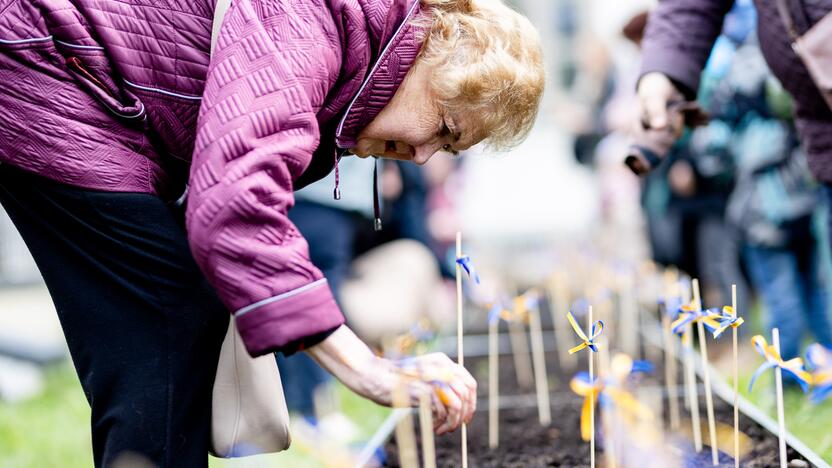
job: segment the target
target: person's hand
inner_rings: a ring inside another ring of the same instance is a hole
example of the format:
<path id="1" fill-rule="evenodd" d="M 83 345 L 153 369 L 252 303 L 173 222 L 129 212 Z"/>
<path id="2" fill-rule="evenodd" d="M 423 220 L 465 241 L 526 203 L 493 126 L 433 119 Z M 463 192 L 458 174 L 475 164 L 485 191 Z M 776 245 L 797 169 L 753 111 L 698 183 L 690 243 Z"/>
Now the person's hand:
<path id="1" fill-rule="evenodd" d="M 644 127 L 659 130 L 665 129 L 669 125 L 668 104 L 680 93 L 666 75 L 658 72 L 651 72 L 644 75 L 639 81 L 637 91 L 638 99 L 640 107 L 640 115 L 641 123 Z"/>
<path id="2" fill-rule="evenodd" d="M 308 354 L 354 392 L 381 405 L 392 406 L 394 391 L 403 391 L 411 406 L 417 406 L 421 395 L 426 394 L 430 397 L 436 433 L 441 434 L 455 430 L 461 423 L 470 421 L 476 408 L 476 382 L 467 370 L 452 361 L 445 354 L 435 353 L 399 361 L 393 361 L 376 356 L 347 326 L 341 326 L 325 340 L 306 350 Z"/>
<path id="3" fill-rule="evenodd" d="M 428 394 L 431 400 L 434 417 L 434 428 L 438 434 L 453 431 L 464 422 L 469 423 L 476 409 L 476 395 L 477 385 L 475 380 L 465 368 L 454 362 L 445 353 L 433 353 L 392 362 L 394 369 L 392 373 L 394 392 L 396 385 L 404 385 L 404 389 L 411 400 L 411 405 L 415 407 L 421 394 Z"/>

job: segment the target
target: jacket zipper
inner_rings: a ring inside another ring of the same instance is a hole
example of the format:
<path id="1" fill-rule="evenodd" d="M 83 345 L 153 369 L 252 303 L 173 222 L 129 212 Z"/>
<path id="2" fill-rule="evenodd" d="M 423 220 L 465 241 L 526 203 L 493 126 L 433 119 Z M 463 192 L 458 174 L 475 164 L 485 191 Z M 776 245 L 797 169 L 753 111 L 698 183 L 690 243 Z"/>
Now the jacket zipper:
<path id="1" fill-rule="evenodd" d="M 118 101 L 118 99 L 111 90 L 110 90 L 97 78 L 88 71 L 79 58 L 74 56 L 69 56 L 66 61 L 67 66 L 73 68 L 109 95 L 109 96 Z"/>

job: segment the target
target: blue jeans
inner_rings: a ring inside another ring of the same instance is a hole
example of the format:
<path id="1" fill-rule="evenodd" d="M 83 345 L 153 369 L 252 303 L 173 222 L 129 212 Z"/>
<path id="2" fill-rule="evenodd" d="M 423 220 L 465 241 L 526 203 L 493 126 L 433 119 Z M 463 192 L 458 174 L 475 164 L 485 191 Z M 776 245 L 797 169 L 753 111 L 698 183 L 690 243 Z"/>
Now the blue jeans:
<path id="1" fill-rule="evenodd" d="M 828 316 L 827 295 L 827 280 L 822 264 L 818 243 L 812 233 L 807 219 L 806 226 L 802 226 L 786 246 L 777 248 L 753 246 L 745 246 L 745 259 L 754 287 L 762 296 L 765 307 L 768 313 L 768 328 L 778 327 L 780 334 L 781 355 L 785 360 L 799 356 L 802 337 L 809 331 L 818 342 L 828 347 L 832 345 L 832 327 Z"/>

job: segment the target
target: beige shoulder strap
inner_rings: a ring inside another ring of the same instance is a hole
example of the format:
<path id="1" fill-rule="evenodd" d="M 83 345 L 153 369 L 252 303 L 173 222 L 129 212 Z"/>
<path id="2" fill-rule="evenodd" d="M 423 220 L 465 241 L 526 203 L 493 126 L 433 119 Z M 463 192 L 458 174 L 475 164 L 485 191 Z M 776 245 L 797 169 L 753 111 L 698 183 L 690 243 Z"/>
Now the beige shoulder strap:
<path id="1" fill-rule="evenodd" d="M 226 13 L 230 6 L 232 0 L 216 0 L 212 30 L 211 43 L 210 51 L 212 56 L 215 49 L 222 23 Z"/>

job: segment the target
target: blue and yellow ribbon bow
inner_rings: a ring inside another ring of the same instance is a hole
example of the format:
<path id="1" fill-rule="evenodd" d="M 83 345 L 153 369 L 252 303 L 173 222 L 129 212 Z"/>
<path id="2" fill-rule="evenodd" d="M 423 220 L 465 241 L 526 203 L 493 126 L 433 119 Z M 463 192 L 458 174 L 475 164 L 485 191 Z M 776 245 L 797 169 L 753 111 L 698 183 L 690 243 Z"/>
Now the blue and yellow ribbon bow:
<path id="1" fill-rule="evenodd" d="M 470 278 L 474 280 L 476 284 L 480 284 L 480 279 L 477 273 L 469 256 L 465 255 L 457 258 L 456 263 L 460 265 L 466 272 Z"/>
<path id="2" fill-rule="evenodd" d="M 643 361 L 634 361 L 626 355 L 616 355 L 610 368 L 614 378 L 608 382 L 596 378 L 594 382 L 590 381 L 588 373 L 584 371 L 578 372 L 570 382 L 570 387 L 575 394 L 584 397 L 581 413 L 580 424 L 581 436 L 584 441 L 591 440 L 591 421 L 592 405 L 599 401 L 605 407 L 613 405 L 628 415 L 646 419 L 652 419 L 653 415 L 649 408 L 642 404 L 630 393 L 623 389 L 624 381 L 632 372 L 644 372 L 647 368 Z"/>
<path id="3" fill-rule="evenodd" d="M 501 320 L 508 322 L 515 320 L 516 314 L 512 311 L 504 307 L 503 307 L 502 303 L 495 303 L 491 308 L 488 315 L 488 319 L 489 323 L 495 323 Z"/>
<path id="4" fill-rule="evenodd" d="M 581 413 L 580 422 L 580 428 L 582 440 L 587 441 L 591 439 L 591 420 L 592 406 L 596 403 L 603 388 L 602 382 L 597 378 L 591 383 L 587 372 L 581 371 L 576 374 L 570 382 L 570 387 L 575 394 L 584 397 Z"/>
<path id="5" fill-rule="evenodd" d="M 579 326 L 570 312 L 567 312 L 567 318 L 573 329 L 578 336 L 584 342 L 568 350 L 569 354 L 573 354 L 585 348 L 589 348 L 592 352 L 597 352 L 597 344 L 594 340 L 602 333 L 604 324 L 603 321 L 596 321 L 592 326 L 591 337 L 587 337 L 583 330 Z"/>
<path id="6" fill-rule="evenodd" d="M 715 309 L 703 310 L 698 310 L 692 303 L 683 305 L 678 308 L 677 318 L 671 324 L 671 328 L 673 333 L 681 335 L 685 332 L 687 325 L 700 321 L 710 330 L 714 330 L 720 326 L 719 320 L 723 316 L 713 310 Z"/>
<path id="7" fill-rule="evenodd" d="M 704 322 L 705 326 L 711 331 L 715 339 L 719 338 L 728 328 L 738 328 L 744 323 L 744 319 L 735 315 L 734 310 L 732 306 L 723 306 L 721 314 L 716 313 L 711 315 L 718 323 L 714 324 L 711 322 Z"/>
<path id="8" fill-rule="evenodd" d="M 749 392 L 751 391 L 756 380 L 766 370 L 778 367 L 796 379 L 804 393 L 808 392 L 809 388 L 813 381 L 812 375 L 804 369 L 803 359 L 797 357 L 784 362 L 778 351 L 772 345 L 768 345 L 764 337 L 758 334 L 751 339 L 757 352 L 767 360 L 754 373 L 749 384 Z"/>
<path id="9" fill-rule="evenodd" d="M 813 403 L 820 403 L 832 394 L 832 351 L 818 343 L 810 345 L 807 349 L 806 356 L 807 364 L 812 368 L 812 379 L 813 389 L 809 399 Z"/>
<path id="10" fill-rule="evenodd" d="M 676 319 L 682 306 L 682 301 L 680 297 L 676 296 L 675 297 L 671 297 L 666 300 L 662 301 L 665 309 L 665 314 L 669 316 L 672 321 Z"/>

